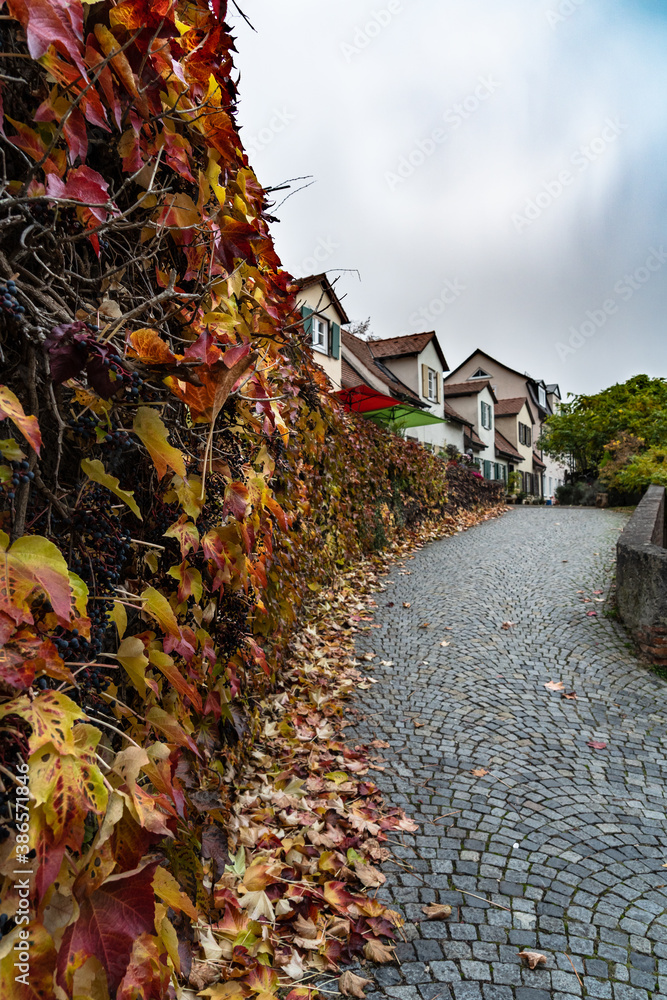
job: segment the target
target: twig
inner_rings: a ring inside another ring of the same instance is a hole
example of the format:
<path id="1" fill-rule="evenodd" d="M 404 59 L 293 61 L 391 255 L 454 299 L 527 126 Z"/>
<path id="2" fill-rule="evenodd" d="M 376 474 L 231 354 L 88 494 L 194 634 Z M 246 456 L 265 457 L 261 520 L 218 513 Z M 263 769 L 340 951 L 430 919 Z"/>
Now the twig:
<path id="1" fill-rule="evenodd" d="M 509 908 L 472 892 L 458 888 L 454 886 L 454 891 L 460 892 L 463 894 L 469 895 L 486 902 L 490 905 L 503 909 L 511 913 L 511 908 Z"/>
<path id="2" fill-rule="evenodd" d="M 569 954 L 564 953 L 571 965 L 577 979 L 581 987 L 583 988 L 583 983 L 575 967 Z"/>

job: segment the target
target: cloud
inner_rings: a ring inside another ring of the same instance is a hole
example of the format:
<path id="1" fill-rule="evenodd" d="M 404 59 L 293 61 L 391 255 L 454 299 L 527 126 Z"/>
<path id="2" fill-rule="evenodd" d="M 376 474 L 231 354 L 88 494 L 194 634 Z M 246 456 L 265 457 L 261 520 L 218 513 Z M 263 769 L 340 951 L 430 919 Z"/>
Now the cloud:
<path id="1" fill-rule="evenodd" d="M 370 315 L 374 332 L 382 337 L 408 331 L 416 314 L 438 299 L 449 280 L 466 286 L 437 316 L 425 318 L 423 328 L 437 328 L 450 363 L 457 364 L 476 345 L 569 391 L 592 391 L 641 371 L 664 374 L 665 281 L 659 275 L 620 307 L 600 332 L 572 355 L 561 357 L 557 345 L 613 292 L 614 284 L 639 267 L 651 248 L 667 242 L 667 219 L 663 178 L 665 153 L 662 99 L 667 79 L 664 57 L 667 25 L 657 4 L 586 0 L 481 0 L 465 5 L 453 0 L 392 1 L 302 0 L 256 0 L 244 8 L 258 30 L 256 36 L 236 20 L 241 78 L 240 120 L 249 136 L 270 135 L 272 140 L 253 150 L 252 163 L 264 185 L 311 173 L 316 183 L 284 204 L 273 232 L 286 267 L 296 269 L 323 244 L 332 247 L 323 267 L 359 269 L 361 280 L 345 274 L 338 285 L 347 292 L 346 309 L 358 319 Z M 289 123 L 276 132 L 276 108 L 288 111 Z M 529 216 L 528 225 L 517 226 L 517 217 Z"/>

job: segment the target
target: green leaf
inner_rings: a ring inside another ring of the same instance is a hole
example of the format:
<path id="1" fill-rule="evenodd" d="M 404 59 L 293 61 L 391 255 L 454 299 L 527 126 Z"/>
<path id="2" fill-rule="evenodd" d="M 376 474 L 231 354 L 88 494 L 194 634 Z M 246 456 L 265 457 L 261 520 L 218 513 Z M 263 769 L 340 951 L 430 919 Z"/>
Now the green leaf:
<path id="1" fill-rule="evenodd" d="M 83 459 L 81 462 L 81 469 L 91 480 L 107 488 L 126 504 L 141 521 L 142 517 L 139 508 L 134 498 L 134 492 L 129 492 L 120 488 L 118 479 L 112 476 L 106 472 L 101 461 L 95 460 Z"/>
<path id="2" fill-rule="evenodd" d="M 25 459 L 25 455 L 14 438 L 0 439 L 0 452 L 6 461 L 20 461 Z"/>

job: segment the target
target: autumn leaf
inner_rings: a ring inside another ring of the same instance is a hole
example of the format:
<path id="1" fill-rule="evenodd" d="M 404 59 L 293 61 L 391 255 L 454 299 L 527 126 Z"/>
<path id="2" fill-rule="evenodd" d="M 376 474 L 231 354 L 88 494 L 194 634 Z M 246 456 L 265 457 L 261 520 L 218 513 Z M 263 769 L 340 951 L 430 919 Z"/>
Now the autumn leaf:
<path id="1" fill-rule="evenodd" d="M 97 460 L 81 459 L 81 469 L 91 480 L 107 488 L 126 504 L 141 521 L 142 516 L 138 506 L 134 498 L 134 492 L 121 489 L 117 478 L 107 473 L 101 461 Z"/>
<path id="2" fill-rule="evenodd" d="M 165 596 L 152 587 L 148 587 L 142 592 L 141 597 L 143 601 L 143 611 L 155 618 L 165 633 L 180 638 L 181 632 L 174 612 Z"/>
<path id="3" fill-rule="evenodd" d="M 346 996 L 352 996 L 364 1000 L 366 995 L 363 989 L 371 984 L 374 980 L 364 978 L 355 974 L 350 971 L 346 971 L 339 977 L 338 984 L 338 988 L 341 993 Z"/>
<path id="4" fill-rule="evenodd" d="M 154 329 L 142 328 L 131 333 L 129 339 L 131 347 L 129 357 L 136 357 L 146 364 L 177 364 L 177 358 L 171 350 L 169 346 Z"/>
<path id="5" fill-rule="evenodd" d="M 452 913 L 452 907 L 448 904 L 430 904 L 423 907 L 422 910 L 425 915 L 427 920 L 440 920 L 449 918 Z"/>
<path id="6" fill-rule="evenodd" d="M 355 873 L 363 885 L 369 888 L 376 888 L 382 885 L 386 882 L 386 876 L 378 869 L 370 865 L 357 861 L 354 866 Z"/>
<path id="7" fill-rule="evenodd" d="M 564 692 L 564 690 L 561 694 L 561 699 L 573 700 L 577 700 L 577 696 L 575 691 L 569 692 Z"/>
<path id="8" fill-rule="evenodd" d="M 537 965 L 542 964 L 546 965 L 547 959 L 545 955 L 534 951 L 522 951 L 517 954 L 528 963 L 529 969 L 535 969 Z"/>
<path id="9" fill-rule="evenodd" d="M 395 955 L 392 947 L 385 944 L 378 938 L 372 937 L 366 941 L 363 950 L 364 956 L 371 961 L 381 964 L 395 961 Z"/>
<path id="10" fill-rule="evenodd" d="M 59 754 L 74 752 L 74 743 L 73 726 L 74 722 L 85 718 L 84 712 L 67 695 L 56 691 L 44 691 L 32 700 L 25 695 L 0 705 L 0 719 L 9 714 L 18 714 L 32 726 L 32 734 L 30 738 L 30 747 L 32 754 L 45 744 L 52 743 Z"/>
<path id="11" fill-rule="evenodd" d="M 171 872 L 162 866 L 158 866 L 153 877 L 153 887 L 157 896 L 173 909 L 179 912 L 185 912 L 196 922 L 199 918 L 198 911 L 189 898 L 181 889 L 179 884 Z"/>
<path id="12" fill-rule="evenodd" d="M 139 407 L 135 416 L 132 428 L 149 452 L 160 480 L 170 467 L 178 475 L 185 480 L 186 474 L 185 461 L 182 452 L 168 443 L 168 431 L 158 412 L 152 407 Z"/>
<path id="13" fill-rule="evenodd" d="M 411 602 L 403 602 L 403 607 L 406 608 L 410 608 L 411 606 Z"/>
<path id="14" fill-rule="evenodd" d="M 0 419 L 10 419 L 29 442 L 37 454 L 41 453 L 42 438 L 37 417 L 26 415 L 22 405 L 14 393 L 6 386 L 0 384 Z"/>
<path id="15" fill-rule="evenodd" d="M 29 600 L 36 590 L 43 592 L 59 619 L 66 625 L 70 623 L 72 612 L 72 596 L 70 576 L 66 562 L 61 552 L 52 541 L 38 535 L 19 537 L 9 548 L 9 537 L 0 530 L 0 551 L 5 555 L 0 561 L 0 608 L 16 622 L 32 620 L 29 607 Z"/>
<path id="16" fill-rule="evenodd" d="M 116 654 L 119 661 L 126 671 L 133 684 L 143 699 L 146 693 L 146 686 L 145 673 L 149 662 L 145 652 L 144 643 L 138 637 L 129 636 L 122 639 Z"/>
<path id="17" fill-rule="evenodd" d="M 480 767 L 472 770 L 472 774 L 478 777 L 484 776 L 490 772 L 483 767 Z"/>
<path id="18" fill-rule="evenodd" d="M 134 942 L 141 934 L 154 932 L 155 898 L 152 889 L 152 882 L 158 862 L 154 861 L 140 868 L 108 877 L 98 889 L 80 901 L 78 918 L 75 923 L 67 927 L 59 950 L 56 982 L 66 991 L 70 988 L 75 967 L 80 963 L 78 955 L 94 955 L 106 970 L 109 989 L 112 993 L 117 989 L 130 963 Z"/>
<path id="19" fill-rule="evenodd" d="M 507 621 L 503 622 L 501 628 L 504 630 L 508 630 L 512 627 L 516 625 L 516 622 L 511 621 Z"/>
<path id="20" fill-rule="evenodd" d="M 544 682 L 545 689 L 552 691 L 563 691 L 565 686 L 562 681 L 554 682 L 555 681 Z"/>
<path id="21" fill-rule="evenodd" d="M 594 749 L 603 749 L 607 748 L 607 743 L 605 742 L 592 740 L 587 742 L 587 746 L 588 746 Z"/>

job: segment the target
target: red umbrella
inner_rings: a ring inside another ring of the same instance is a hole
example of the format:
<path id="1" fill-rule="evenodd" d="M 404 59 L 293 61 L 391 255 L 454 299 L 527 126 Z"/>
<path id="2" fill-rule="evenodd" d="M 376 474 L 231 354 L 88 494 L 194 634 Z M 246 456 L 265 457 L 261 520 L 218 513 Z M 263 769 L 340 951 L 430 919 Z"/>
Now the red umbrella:
<path id="1" fill-rule="evenodd" d="M 390 408 L 402 405 L 401 401 L 388 395 L 380 393 L 364 384 L 353 387 L 339 390 L 334 394 L 350 410 L 361 413 Z"/>

